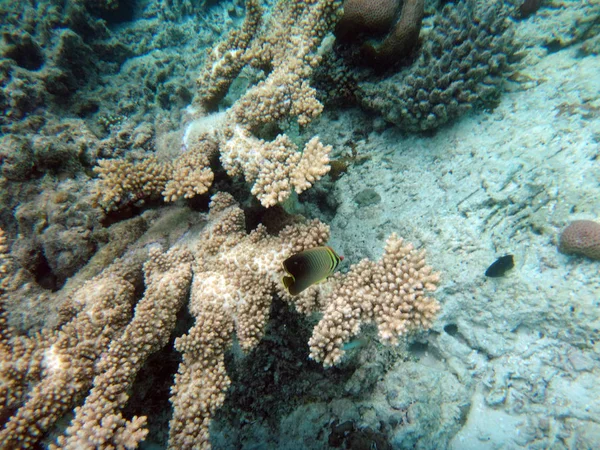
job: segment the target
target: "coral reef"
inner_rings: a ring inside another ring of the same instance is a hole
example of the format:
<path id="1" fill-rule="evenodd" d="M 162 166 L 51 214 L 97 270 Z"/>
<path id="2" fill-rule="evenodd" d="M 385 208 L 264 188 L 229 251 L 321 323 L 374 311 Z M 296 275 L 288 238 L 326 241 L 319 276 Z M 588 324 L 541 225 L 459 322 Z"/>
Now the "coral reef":
<path id="1" fill-rule="evenodd" d="M 566 254 L 575 254 L 585 256 L 591 259 L 600 259 L 600 223 L 589 220 L 577 220 L 572 222 L 561 232 L 559 240 L 559 251 Z"/>
<path id="2" fill-rule="evenodd" d="M 175 172 L 162 195 L 170 202 L 182 197 L 188 198 L 206 192 L 211 184 L 213 175 L 208 165 L 211 156 L 218 150 L 223 167 L 230 176 L 241 175 L 251 186 L 251 191 L 266 208 L 288 199 L 292 191 L 301 193 L 328 172 L 331 147 L 323 145 L 316 136 L 307 142 L 301 153 L 294 142 L 281 132 L 272 142 L 257 137 L 266 125 L 279 126 L 282 122 L 295 118 L 300 126 L 304 126 L 321 113 L 323 107 L 316 97 L 316 92 L 309 84 L 311 73 L 320 60 L 317 50 L 326 33 L 332 29 L 339 12 L 340 0 L 316 0 L 300 3 L 279 1 L 267 24 L 262 24 L 261 9 L 257 0 L 248 0 L 246 17 L 242 26 L 210 52 L 198 80 L 198 92 L 191 111 L 192 119 L 184 131 L 183 150 L 174 163 Z M 207 115 L 224 96 L 244 66 L 258 67 L 268 74 L 266 79 L 251 87 L 223 114 L 216 119 Z M 135 197 L 137 193 L 121 187 L 107 170 L 101 168 L 99 191 L 104 193 L 99 203 L 107 210 L 117 205 L 126 197 Z M 140 170 L 140 177 L 144 177 L 145 164 L 132 166 L 127 160 L 113 163 L 104 163 L 124 174 Z M 182 181 L 192 170 L 198 182 L 195 186 L 182 186 Z"/>
<path id="3" fill-rule="evenodd" d="M 39 119 L 45 125 L 35 133 L 8 133 L 0 138 L 0 174 L 9 181 L 22 181 L 35 180 L 46 174 L 67 174 L 73 176 L 90 167 L 95 159 L 101 151 L 103 145 L 83 124 L 82 120 L 74 119 L 66 119 L 60 120 L 51 119 L 45 120 Z"/>
<path id="4" fill-rule="evenodd" d="M 10 262 L 9 249 L 5 232 L 0 227 L 0 299 L 5 295 L 6 282 L 5 284 L 5 277 L 8 273 L 10 268 Z M 3 313 L 0 313 L 0 335 L 0 341 L 2 341 L 4 335 L 3 334 L 7 329 L 7 325 Z M 2 307 L 4 300 L 0 300 L 0 307 Z"/>
<path id="5" fill-rule="evenodd" d="M 485 2 L 467 0 L 447 5 L 435 16 L 433 28 L 427 35 L 419 56 L 411 66 L 394 75 L 376 81 L 368 80 L 358 83 L 357 99 L 362 106 L 379 112 L 387 120 L 406 130 L 415 131 L 431 130 L 457 117 L 476 106 L 490 105 L 498 97 L 504 74 L 508 66 L 508 58 L 513 51 L 512 33 L 506 18 L 507 12 L 501 1 Z"/>
<path id="6" fill-rule="evenodd" d="M 313 286 L 297 297 L 290 297 L 279 283 L 282 273 L 281 261 L 293 253 L 325 243 L 329 234 L 328 227 L 317 220 L 287 226 L 277 235 L 269 235 L 263 225 L 246 235 L 244 213 L 229 194 L 219 193 L 214 195 L 205 226 L 199 234 L 180 241 L 167 251 L 151 241 L 139 240 L 119 259 L 69 293 L 61 311 L 61 326 L 56 330 L 46 329 L 35 335 L 24 337 L 5 327 L 1 336 L 0 357 L 5 368 L 0 383 L 2 406 L 0 417 L 6 423 L 0 434 L 1 446 L 32 445 L 48 432 L 60 417 L 86 396 L 84 404 L 75 409 L 75 416 L 58 445 L 62 448 L 79 448 L 110 445 L 132 449 L 146 436 L 145 417 L 124 418 L 122 412 L 135 376 L 149 355 L 164 346 L 175 325 L 175 315 L 190 296 L 189 309 L 196 322 L 174 345 L 184 355 L 172 391 L 173 414 L 170 427 L 170 447 L 175 448 L 210 448 L 208 426 L 216 410 L 222 405 L 229 382 L 224 363 L 225 353 L 232 344 L 234 330 L 241 348 L 249 353 L 264 335 L 274 294 L 278 294 L 304 314 L 325 310 L 325 316 L 315 330 L 311 345 L 325 351 L 360 331 L 360 321 L 373 320 L 378 323 L 381 341 L 395 345 L 399 336 L 412 329 L 427 328 L 438 307 L 436 301 L 422 296 L 423 289 L 433 289 L 438 277 L 424 264 L 423 256 L 394 237 L 390 238 L 384 257 L 377 264 L 366 260 L 353 267 L 348 275 L 337 275 L 332 285 Z M 328 365 L 340 362 L 340 350 L 332 350 L 330 358 L 313 351 L 314 357 Z M 355 321 L 349 333 L 339 334 L 339 314 Z M 131 311 L 144 273 L 145 293 Z M 0 319 L 5 324 L 4 304 L 9 300 L 2 295 Z M 352 304 L 343 304 L 344 295 L 356 298 Z M 326 345 L 317 343 L 326 335 L 331 337 Z"/>
<path id="7" fill-rule="evenodd" d="M 244 14 L 239 1 L 224 5 L 170 1 L 166 6 L 155 0 L 134 5 L 130 2 L 81 1 L 58 4 L 51 0 L 34 1 L 1 3 L 0 72 L 0 181 L 8 180 L 7 192 L 0 203 L 0 224 L 10 236 L 15 232 L 12 210 L 21 202 L 29 202 L 31 193 L 37 190 L 40 180 L 48 175 L 62 179 L 79 177 L 79 182 L 90 177 L 98 158 L 114 158 L 125 154 L 155 151 L 157 138 L 180 125 L 183 109 L 193 98 L 194 80 L 188 74 L 202 63 L 203 51 L 197 51 L 211 45 Z M 196 20 L 186 20 L 186 8 L 203 14 Z"/>
<path id="8" fill-rule="evenodd" d="M 557 233 L 573 216 L 594 217 L 598 210 L 598 98 L 597 94 L 598 2 L 547 0 L 535 16 L 504 22 L 525 0 L 503 0 L 516 8 L 494 9 L 501 2 L 426 0 L 423 27 L 410 55 L 383 71 L 351 63 L 330 33 L 340 13 L 338 0 L 248 0 L 245 20 L 243 2 L 86 0 L 60 3 L 43 0 L 1 4 L 0 83 L 0 284 L 0 448 L 166 448 L 266 448 L 370 448 L 549 447 L 560 445 L 594 449 L 600 440 L 599 373 L 598 267 L 557 253 Z M 346 258 L 338 273 L 293 298 L 281 288 L 281 261 L 292 253 L 327 242 Z M 560 238 L 559 250 L 597 258 L 597 225 L 569 226 Z M 401 14 L 398 1 L 346 0 L 346 6 L 363 4 L 388 11 L 370 23 L 379 47 Z M 357 108 L 323 108 L 328 94 L 315 82 L 325 63 L 339 82 L 337 90 L 378 115 Z M 510 56 L 512 27 L 527 54 L 497 106 L 493 102 Z M 506 279 L 485 279 L 484 272 L 494 254 L 514 253 L 516 266 Z M 432 129 L 470 109 L 466 104 L 497 107 L 435 133 L 403 133 Z M 432 295 L 440 280 L 421 251 L 393 235 L 382 244 L 393 230 L 428 249 L 427 260 L 444 271 L 444 286 Z M 257 203 L 325 219 L 329 226 Z M 309 189 L 332 165 L 333 176 Z"/>

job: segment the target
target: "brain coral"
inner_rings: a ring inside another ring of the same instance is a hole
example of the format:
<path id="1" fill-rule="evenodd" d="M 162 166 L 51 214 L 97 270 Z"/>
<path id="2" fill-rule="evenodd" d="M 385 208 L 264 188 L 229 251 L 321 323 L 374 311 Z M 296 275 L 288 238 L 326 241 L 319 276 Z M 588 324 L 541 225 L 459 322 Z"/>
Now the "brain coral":
<path id="1" fill-rule="evenodd" d="M 485 1 L 466 0 L 446 5 L 434 18 L 434 26 L 425 38 L 425 43 L 416 61 L 409 67 L 388 77 L 359 82 L 356 97 L 362 105 L 383 115 L 385 119 L 406 130 L 421 131 L 433 129 L 477 106 L 488 105 L 498 98 L 503 74 L 508 66 L 508 56 L 513 53 L 512 31 L 506 18 L 508 11 L 501 0 Z"/>
<path id="2" fill-rule="evenodd" d="M 357 33 L 380 33 L 389 30 L 394 20 L 399 4 L 399 0 L 345 0 L 343 4 L 343 15 L 337 25 L 335 30 L 337 38 L 348 39 L 352 39 L 356 37 Z"/>
<path id="3" fill-rule="evenodd" d="M 577 220 L 570 223 L 563 231 L 560 236 L 559 245 L 559 251 L 568 254 L 576 254 L 586 256 L 592 259 L 596 259 L 600 260 L 600 223 L 589 220 Z"/>

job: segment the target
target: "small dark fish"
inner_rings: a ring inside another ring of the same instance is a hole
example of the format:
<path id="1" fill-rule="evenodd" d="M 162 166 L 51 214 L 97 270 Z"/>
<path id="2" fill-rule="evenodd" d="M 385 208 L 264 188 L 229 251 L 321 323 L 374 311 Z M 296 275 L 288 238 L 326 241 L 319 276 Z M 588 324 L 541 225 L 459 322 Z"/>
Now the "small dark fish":
<path id="1" fill-rule="evenodd" d="M 499 258 L 493 263 L 489 266 L 485 273 L 485 276 L 490 277 L 500 277 L 504 276 L 506 272 L 514 267 L 514 259 L 513 255 L 506 255 Z"/>
<path id="2" fill-rule="evenodd" d="M 293 255 L 283 261 L 283 267 L 287 275 L 284 275 L 282 282 L 287 291 L 293 296 L 297 295 L 310 286 L 324 280 L 332 274 L 344 258 L 336 253 L 330 246 L 322 246 L 309 249 Z"/>

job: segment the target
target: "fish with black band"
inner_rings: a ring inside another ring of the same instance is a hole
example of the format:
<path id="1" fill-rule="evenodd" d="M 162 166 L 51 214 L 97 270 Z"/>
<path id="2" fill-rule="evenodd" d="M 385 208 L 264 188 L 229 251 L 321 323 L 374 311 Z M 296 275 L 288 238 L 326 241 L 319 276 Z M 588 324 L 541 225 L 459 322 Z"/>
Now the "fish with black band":
<path id="1" fill-rule="evenodd" d="M 287 274 L 283 276 L 282 282 L 288 293 L 293 296 L 297 295 L 312 285 L 320 282 L 328 278 L 336 269 L 343 259 L 343 256 L 339 256 L 330 246 L 321 246 L 305 250 L 295 254 L 283 261 L 283 268 Z"/>

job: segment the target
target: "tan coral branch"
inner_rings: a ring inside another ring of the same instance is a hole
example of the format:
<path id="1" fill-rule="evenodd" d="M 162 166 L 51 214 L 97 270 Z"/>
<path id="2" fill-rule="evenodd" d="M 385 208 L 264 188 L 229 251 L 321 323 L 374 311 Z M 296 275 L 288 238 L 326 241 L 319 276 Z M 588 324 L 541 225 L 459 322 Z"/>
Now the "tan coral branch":
<path id="1" fill-rule="evenodd" d="M 190 253 L 175 247 L 164 254 L 155 246 L 149 253 L 149 259 L 144 266 L 146 290 L 143 297 L 136 306 L 133 318 L 118 338 L 113 340 L 106 354 L 102 356 L 97 368 L 99 374 L 94 380 L 93 386 L 83 406 L 75 408 L 75 416 L 65 435 L 58 439 L 59 448 L 75 450 L 87 448 L 135 448 L 146 437 L 145 418 L 135 417 L 130 420 L 123 418 L 121 411 L 128 399 L 127 392 L 148 356 L 165 345 L 174 327 L 177 313 L 187 298 L 187 294 L 191 277 Z"/>

